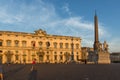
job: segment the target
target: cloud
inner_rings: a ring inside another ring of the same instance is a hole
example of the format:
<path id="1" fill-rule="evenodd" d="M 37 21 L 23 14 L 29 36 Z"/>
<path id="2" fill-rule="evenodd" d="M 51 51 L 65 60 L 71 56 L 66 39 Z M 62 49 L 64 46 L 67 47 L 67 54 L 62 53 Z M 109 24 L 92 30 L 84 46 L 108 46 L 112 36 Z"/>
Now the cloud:
<path id="1" fill-rule="evenodd" d="M 53 5 L 45 3 L 40 0 L 36 0 L 30 3 L 31 2 L 27 3 L 26 1 L 28 0 L 22 0 L 20 3 L 19 0 L 10 0 L 7 3 L 7 1 L 3 3 L 5 4 L 0 5 L 0 22 L 2 26 L 3 24 L 2 28 L 3 30 L 6 26 L 10 26 L 8 28 L 8 30 L 17 29 L 15 28 L 16 26 L 21 28 L 18 30 L 24 30 L 22 29 L 23 27 L 25 31 L 33 31 L 33 29 L 35 29 L 42 25 L 49 23 L 55 19 L 57 19 L 58 18 L 56 13 L 55 12 L 55 7 L 54 9 Z"/>
<path id="2" fill-rule="evenodd" d="M 110 53 L 111 52 L 119 52 L 120 51 L 120 47 L 119 42 L 120 42 L 120 38 L 116 38 L 112 39 L 108 42 L 109 46 Z"/>
<path id="3" fill-rule="evenodd" d="M 0 15 L 0 21 L 1 23 L 10 24 L 21 22 L 22 22 L 23 18 L 24 18 L 23 15 L 15 15 L 15 16 L 10 14 L 9 15 L 7 11 L 2 11 L 4 10 L 0 9 L 1 10 Z"/>
<path id="4" fill-rule="evenodd" d="M 67 12 L 70 17 L 72 14 L 71 10 L 70 12 L 69 4 L 67 3 L 66 2 L 62 8 L 64 12 L 65 10 L 66 14 Z"/>
<path id="5" fill-rule="evenodd" d="M 94 39 L 94 24 L 93 22 L 85 21 L 84 22 L 84 18 L 83 20 L 80 16 L 76 17 L 71 17 L 63 19 L 59 19 L 48 24 L 50 28 L 49 29 L 48 31 L 52 31 L 49 33 L 52 33 L 60 35 L 61 35 L 76 36 L 81 38 L 82 40 L 82 45 L 84 46 L 93 47 Z M 100 30 L 99 33 L 100 33 L 100 37 L 105 38 L 103 37 L 107 37 L 103 34 L 107 34 L 109 32 L 105 31 L 106 30 L 102 27 L 104 26 L 99 25 Z"/>
<path id="6" fill-rule="evenodd" d="M 40 28 L 45 30 L 49 33 L 48 34 L 62 35 L 71 36 L 76 36 L 81 38 L 82 40 L 82 46 L 86 46 L 93 47 L 94 35 L 94 24 L 93 22 L 84 20 L 83 17 L 79 16 L 71 16 L 72 12 L 70 11 L 69 4 L 67 3 L 64 5 L 63 6 L 64 11 L 67 13 L 68 13 L 69 17 L 65 18 L 61 17 L 56 11 L 56 7 L 51 3 L 47 3 L 43 1 L 45 0 L 32 0 L 32 2 L 29 2 L 29 0 L 20 0 L 22 1 L 16 0 L 9 0 L 8 2 L 3 0 L 0 0 L 5 2 L 2 4 L 0 4 L 0 22 L 1 30 L 8 30 L 15 31 L 32 32 L 35 30 Z M 100 38 L 106 38 L 105 34 L 109 34 L 106 30 L 103 24 L 101 24 L 100 22 L 99 27 Z M 113 45 L 117 44 L 115 43 L 111 44 Z M 111 49 L 113 49 L 112 47 Z"/>

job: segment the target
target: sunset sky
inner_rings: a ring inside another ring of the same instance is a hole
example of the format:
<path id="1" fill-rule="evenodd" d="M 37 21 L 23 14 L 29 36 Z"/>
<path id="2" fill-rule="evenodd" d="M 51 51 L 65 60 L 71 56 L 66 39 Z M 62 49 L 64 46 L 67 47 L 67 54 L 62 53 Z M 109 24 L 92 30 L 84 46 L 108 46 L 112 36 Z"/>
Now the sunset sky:
<path id="1" fill-rule="evenodd" d="M 103 43 L 105 39 L 108 42 L 109 46 L 109 51 L 112 52 L 120 52 L 120 27 L 120 0 L 0 0 L 0 30 L 9 31 L 28 32 L 33 33 L 34 31 L 38 29 L 42 29 L 46 31 L 49 34 L 62 35 L 69 36 L 73 36 L 80 37 L 82 40 L 82 47 L 93 47 L 94 39 L 94 20 L 95 10 L 96 10 L 98 18 L 99 24 L 99 38 L 101 43 Z"/>

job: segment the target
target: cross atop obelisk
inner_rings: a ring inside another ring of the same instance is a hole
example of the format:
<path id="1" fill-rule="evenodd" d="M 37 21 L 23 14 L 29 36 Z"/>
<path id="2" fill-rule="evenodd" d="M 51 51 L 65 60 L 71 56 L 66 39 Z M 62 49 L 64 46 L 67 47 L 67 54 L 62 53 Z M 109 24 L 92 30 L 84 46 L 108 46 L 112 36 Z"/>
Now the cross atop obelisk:
<path id="1" fill-rule="evenodd" d="M 99 45 L 99 35 L 98 32 L 99 34 L 98 29 L 98 18 L 95 10 L 94 23 L 94 51 L 98 51 Z"/>

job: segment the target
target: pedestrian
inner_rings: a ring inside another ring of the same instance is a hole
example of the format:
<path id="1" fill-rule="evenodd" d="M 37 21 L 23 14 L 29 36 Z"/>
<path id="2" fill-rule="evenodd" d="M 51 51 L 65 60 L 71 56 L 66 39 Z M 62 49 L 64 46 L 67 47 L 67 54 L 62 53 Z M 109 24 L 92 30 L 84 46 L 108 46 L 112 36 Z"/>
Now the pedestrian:
<path id="1" fill-rule="evenodd" d="M 36 64 L 36 59 L 34 59 L 32 63 L 32 64 Z"/>
<path id="2" fill-rule="evenodd" d="M 35 58 L 32 62 L 32 65 L 31 70 L 32 72 L 35 68 L 34 69 L 35 66 L 34 65 L 36 64 L 36 60 Z"/>
<path id="3" fill-rule="evenodd" d="M 33 64 L 35 64 L 36 63 L 34 59 L 32 63 Z"/>

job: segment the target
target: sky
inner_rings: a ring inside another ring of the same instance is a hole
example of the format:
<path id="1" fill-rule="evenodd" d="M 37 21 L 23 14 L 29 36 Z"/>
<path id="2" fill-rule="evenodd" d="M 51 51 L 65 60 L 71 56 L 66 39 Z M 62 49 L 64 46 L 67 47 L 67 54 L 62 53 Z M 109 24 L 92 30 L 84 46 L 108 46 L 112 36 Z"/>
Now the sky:
<path id="1" fill-rule="evenodd" d="M 120 0 L 0 0 L 0 30 L 5 31 L 11 31 L 24 32 L 28 32 L 33 33 L 35 30 L 40 29 L 44 30 L 49 34 L 62 35 L 69 36 L 73 36 L 80 37 L 82 40 L 82 47 L 93 47 L 94 39 L 94 19 L 95 11 L 95 9 L 98 17 L 99 27 L 99 39 L 102 44 L 106 40 L 109 46 L 109 51 L 112 52 L 120 52 L 120 36 L 119 38 L 120 32 L 120 26 L 119 28 L 120 22 L 120 4 L 119 6 Z"/>

